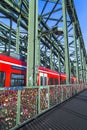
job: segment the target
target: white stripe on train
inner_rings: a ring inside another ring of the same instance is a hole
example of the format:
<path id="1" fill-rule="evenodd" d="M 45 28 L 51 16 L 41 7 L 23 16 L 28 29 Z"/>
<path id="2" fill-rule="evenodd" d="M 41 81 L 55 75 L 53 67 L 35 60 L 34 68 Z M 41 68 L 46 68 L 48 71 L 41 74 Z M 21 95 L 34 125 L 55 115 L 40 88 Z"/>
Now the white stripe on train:
<path id="1" fill-rule="evenodd" d="M 1 60 L 0 59 L 0 63 L 2 63 L 10 65 L 14 65 L 20 67 L 26 68 L 28 67 L 24 66 L 13 63 Z"/>
<path id="2" fill-rule="evenodd" d="M 13 63 L 1 60 L 0 59 L 0 63 L 2 63 L 10 65 L 14 65 L 20 67 L 26 68 L 28 67 L 24 66 Z M 45 72 L 49 74 L 54 74 L 54 73 L 45 71 L 43 70 L 39 70 L 40 72 L 45 73 Z M 63 75 L 61 76 L 65 77 L 67 76 Z M 56 72 L 55 75 L 59 75 L 60 74 L 56 74 Z"/>

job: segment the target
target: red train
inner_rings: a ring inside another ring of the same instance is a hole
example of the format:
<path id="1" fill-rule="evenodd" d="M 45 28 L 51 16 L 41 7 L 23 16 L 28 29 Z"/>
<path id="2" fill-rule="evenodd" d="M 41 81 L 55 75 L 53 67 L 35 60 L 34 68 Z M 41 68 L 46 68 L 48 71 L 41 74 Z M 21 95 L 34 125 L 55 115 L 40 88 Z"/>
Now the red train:
<path id="1" fill-rule="evenodd" d="M 0 55 L 0 87 L 4 87 L 17 86 L 26 86 L 26 71 L 27 65 L 26 67 L 26 62 L 24 62 L 21 60 L 19 60 L 15 58 L 11 57 L 1 54 Z M 63 73 L 59 73 L 55 71 L 42 67 L 39 67 L 38 78 L 38 85 L 44 85 L 65 84 L 66 82 L 66 75 Z M 76 78 L 74 77 L 71 78 L 71 83 L 72 83 L 76 82 Z"/>

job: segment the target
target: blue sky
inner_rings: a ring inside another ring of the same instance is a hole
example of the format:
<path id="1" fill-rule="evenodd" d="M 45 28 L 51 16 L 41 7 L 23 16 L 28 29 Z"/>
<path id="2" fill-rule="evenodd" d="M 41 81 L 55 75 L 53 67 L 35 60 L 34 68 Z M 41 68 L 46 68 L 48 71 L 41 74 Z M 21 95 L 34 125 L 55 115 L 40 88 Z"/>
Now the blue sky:
<path id="1" fill-rule="evenodd" d="M 86 49 L 86 53 L 87 51 L 87 0 L 74 0 L 74 2 L 77 14 L 79 21 L 82 33 L 85 45 Z"/>

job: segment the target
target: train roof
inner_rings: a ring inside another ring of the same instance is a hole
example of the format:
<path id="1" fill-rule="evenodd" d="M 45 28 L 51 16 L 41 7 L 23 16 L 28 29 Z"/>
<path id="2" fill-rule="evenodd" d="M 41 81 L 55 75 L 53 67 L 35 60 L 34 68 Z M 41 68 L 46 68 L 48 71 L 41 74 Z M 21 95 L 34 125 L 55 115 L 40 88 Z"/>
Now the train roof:
<path id="1" fill-rule="evenodd" d="M 26 66 L 26 62 L 23 61 L 10 56 L 7 56 L 3 54 L 0 54 L 0 61 L 9 62 L 16 64 L 17 64 L 21 65 Z"/>
<path id="2" fill-rule="evenodd" d="M 51 70 L 51 69 L 40 66 L 39 69 L 39 70 L 46 71 L 49 73 L 49 72 L 54 73 L 59 75 L 59 72 L 55 71 L 56 70 Z"/>

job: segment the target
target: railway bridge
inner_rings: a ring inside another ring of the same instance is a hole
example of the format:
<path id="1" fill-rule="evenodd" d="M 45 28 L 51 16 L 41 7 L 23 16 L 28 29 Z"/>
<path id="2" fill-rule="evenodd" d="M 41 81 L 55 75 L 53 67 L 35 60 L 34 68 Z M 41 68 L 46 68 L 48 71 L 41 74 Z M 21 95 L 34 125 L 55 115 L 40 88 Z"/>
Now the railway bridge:
<path id="1" fill-rule="evenodd" d="M 75 7 L 73 0 L 7 0 L 2 0 L 0 3 L 0 125 L 1 129 L 9 130 L 10 129 L 16 129 L 29 121 L 30 122 L 42 114 L 48 111 L 52 111 L 52 108 L 56 109 L 56 105 L 60 105 L 87 88 L 87 54 L 79 22 Z M 50 126 L 48 130 L 51 130 Z"/>

